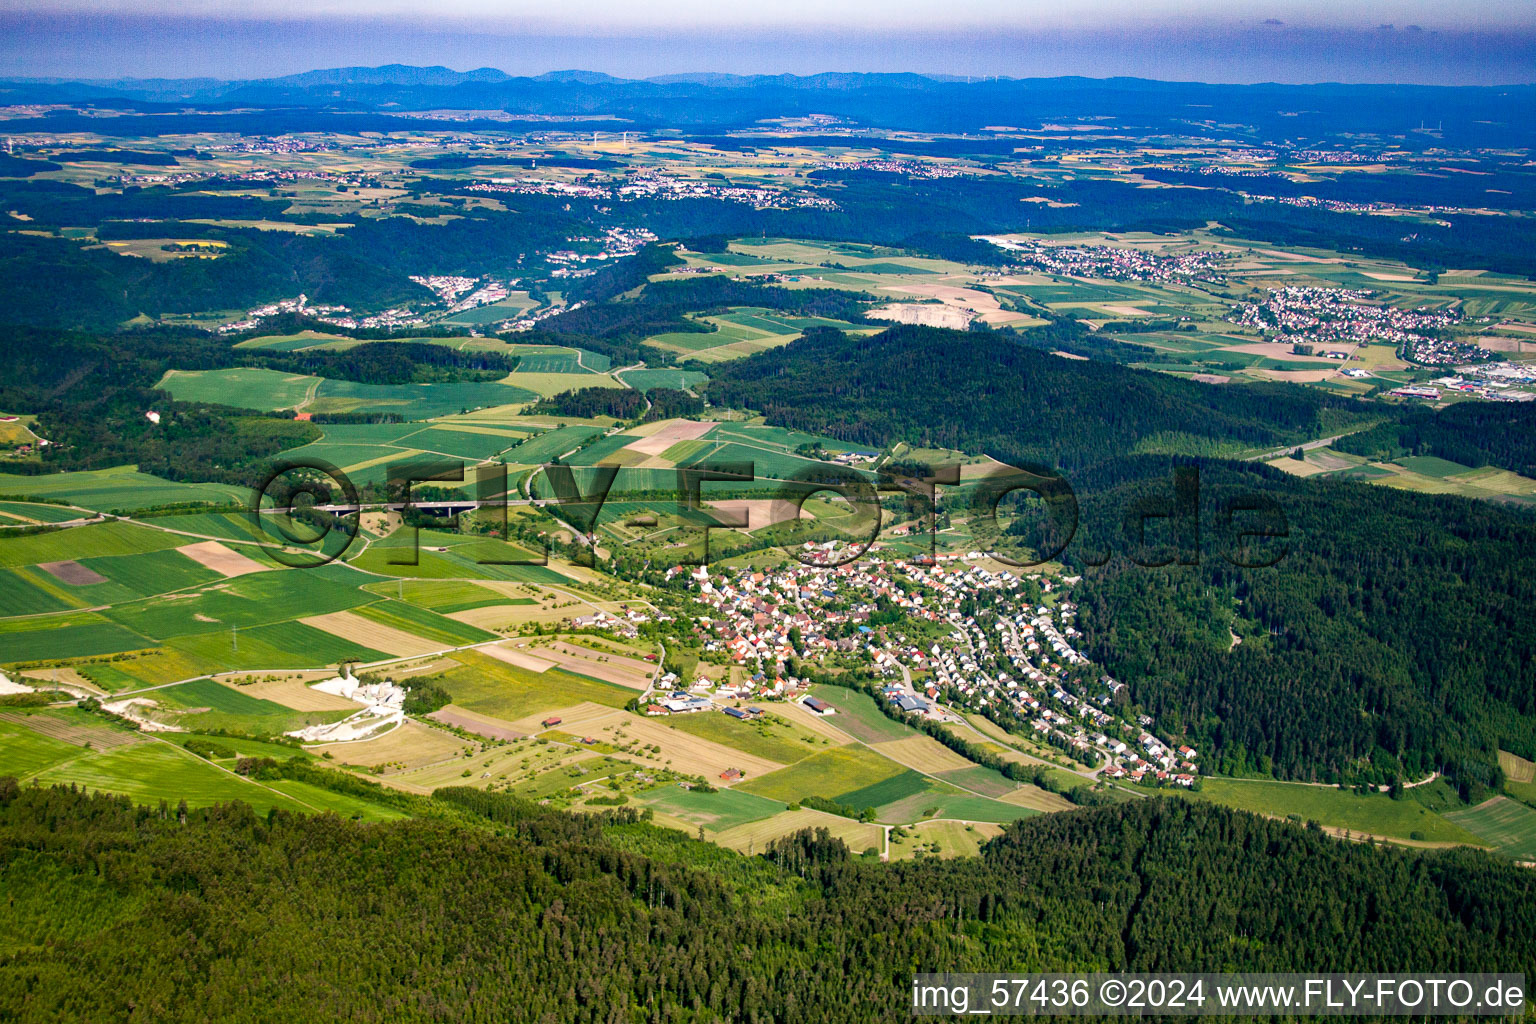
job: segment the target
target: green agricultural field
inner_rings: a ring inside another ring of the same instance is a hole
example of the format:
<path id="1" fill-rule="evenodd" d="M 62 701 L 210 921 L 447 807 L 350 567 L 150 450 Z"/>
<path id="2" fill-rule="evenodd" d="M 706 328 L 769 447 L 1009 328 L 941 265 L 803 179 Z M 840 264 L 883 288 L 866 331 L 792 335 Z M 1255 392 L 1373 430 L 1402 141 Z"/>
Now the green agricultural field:
<path id="1" fill-rule="evenodd" d="M 1019 784 L 1012 781 L 993 769 L 979 765 L 972 767 L 936 773 L 936 777 L 963 789 L 978 793 L 984 796 L 994 798 L 1001 797 L 1019 788 Z"/>
<path id="2" fill-rule="evenodd" d="M 511 346 L 519 361 L 516 371 L 526 373 L 571 375 L 583 375 L 606 372 L 611 364 L 609 358 L 583 349 L 537 346 Z"/>
<path id="3" fill-rule="evenodd" d="M 293 812 L 308 812 L 312 809 L 292 797 L 280 794 L 218 767 L 169 743 L 152 741 L 85 753 L 72 761 L 45 770 L 35 777 L 39 785 L 78 785 L 89 790 L 124 794 L 137 802 L 153 806 L 163 799 L 173 806 L 184 798 L 190 806 L 197 807 L 238 800 L 246 802 L 261 814 L 274 807 Z"/>
<path id="4" fill-rule="evenodd" d="M 188 538 L 125 522 L 113 521 L 22 536 L 0 536 L 0 566 L 21 566 L 42 563 L 159 551 L 182 546 L 193 542 Z"/>
<path id="5" fill-rule="evenodd" d="M 392 656 L 295 621 L 284 621 L 247 628 L 182 636 L 169 640 L 165 646 L 191 659 L 204 672 L 243 670 L 268 670 L 313 668 L 351 662 L 369 662 L 385 660 Z"/>
<path id="6" fill-rule="evenodd" d="M 1036 815 L 1041 811 L 953 791 L 943 784 L 930 782 L 929 787 L 923 791 L 877 808 L 877 821 L 896 823 L 907 823 L 930 819 L 957 819 L 966 821 L 1004 823 Z"/>
<path id="7" fill-rule="evenodd" d="M 528 466 L 545 464 L 579 447 L 602 432 L 601 428 L 579 425 L 569 425 L 536 436 L 505 453 L 504 459 L 507 463 Z"/>
<path id="8" fill-rule="evenodd" d="M 53 504 L 4 501 L 0 501 L 0 514 L 18 522 L 29 521 L 48 524 L 66 522 L 84 517 L 86 514 L 77 509 Z"/>
<path id="9" fill-rule="evenodd" d="M 452 696 L 454 705 L 508 721 L 520 719 L 543 711 L 569 707 L 586 700 L 620 709 L 637 694 L 634 690 L 554 668 L 537 674 L 476 652 L 458 652 L 451 657 L 461 665 L 446 672 L 441 685 Z"/>
<path id="10" fill-rule="evenodd" d="M 217 732 L 221 731 L 260 736 L 274 736 L 311 725 L 338 721 L 352 713 L 346 710 L 299 712 L 277 703 L 253 697 L 211 679 L 200 679 L 147 692 L 146 696 L 160 705 L 162 710 L 155 712 L 157 718 L 173 720 L 180 727 Z"/>
<path id="11" fill-rule="evenodd" d="M 290 709 L 273 702 L 249 696 L 237 689 L 210 679 L 199 679 L 154 691 L 154 699 L 169 707 L 184 709 L 188 708 L 205 707 L 214 712 L 235 715 L 267 715 L 287 713 Z"/>
<path id="12" fill-rule="evenodd" d="M 752 463 L 754 477 L 780 480 L 793 478 L 797 475 L 825 474 L 827 465 L 820 461 L 802 458 L 766 448 L 731 442 L 721 443 L 709 436 L 712 446 L 696 453 L 686 465 L 693 466 L 702 463 Z M 872 475 L 858 470 L 851 471 L 866 478 Z"/>
<path id="13" fill-rule="evenodd" d="M 104 577 L 123 592 L 129 599 L 166 593 L 224 579 L 220 575 L 175 550 L 164 550 L 124 556 L 109 556 L 84 559 L 81 564 Z M 94 591 L 96 587 L 85 587 L 86 591 Z"/>
<path id="14" fill-rule="evenodd" d="M 235 349 L 259 349 L 276 352 L 289 352 L 324 346 L 339 342 L 351 342 L 355 340 L 345 336 L 305 330 L 291 334 L 263 336 L 244 340 L 235 345 Z"/>
<path id="15" fill-rule="evenodd" d="M 381 596 L 397 598 L 415 606 L 445 615 L 482 607 L 502 605 L 528 605 L 536 602 L 531 598 L 510 598 L 472 582 L 453 580 L 409 580 L 396 582 L 368 584 L 364 589 Z"/>
<path id="16" fill-rule="evenodd" d="M 0 473 L 0 494 L 65 500 L 81 507 L 107 511 L 128 511 L 187 502 L 227 505 L 250 500 L 250 489 L 226 484 L 177 484 L 137 470 L 129 464 L 107 470 L 88 470 L 75 473 L 52 473 L 47 476 L 19 476 L 13 473 Z"/>
<path id="17" fill-rule="evenodd" d="M 538 583 L 569 583 L 570 579 L 545 566 L 533 564 L 496 564 L 509 559 L 531 562 L 540 556 L 518 545 L 492 539 L 422 529 L 417 537 L 412 529 L 405 526 L 354 557 L 353 564 L 366 572 L 409 579 L 460 580 L 478 579 Z M 403 561 L 412 558 L 413 543 L 415 547 L 414 565 Z"/>
<path id="18" fill-rule="evenodd" d="M 243 367 L 239 368 L 195 371 L 169 370 L 158 383 L 157 387 L 170 393 L 177 401 L 199 402 L 266 411 L 300 408 L 308 404 L 321 382 L 319 377 L 258 368 Z"/>
<path id="19" fill-rule="evenodd" d="M 642 461 L 646 458 L 642 453 L 625 451 L 626 446 L 638 440 L 637 435 L 626 433 L 619 433 L 597 438 L 564 461 L 570 466 L 618 465 L 631 464 Z"/>
<path id="20" fill-rule="evenodd" d="M 791 764 L 826 748 L 829 741 L 805 729 L 776 716 L 770 721 L 743 721 L 718 712 L 669 716 L 665 721 L 668 726 L 746 753 L 783 764 Z"/>
<path id="21" fill-rule="evenodd" d="M 241 629 L 349 609 L 373 599 L 357 589 L 368 578 L 345 566 L 331 565 L 313 569 L 292 569 L 252 574 L 218 583 L 170 601 L 152 599 L 116 606 L 106 613 L 111 619 L 146 635 L 164 639 L 198 634 L 227 633 L 233 628 Z"/>
<path id="22" fill-rule="evenodd" d="M 700 371 L 666 368 L 644 369 L 623 371 L 617 375 L 624 383 L 641 392 L 646 392 L 656 388 L 668 388 L 676 390 L 685 390 L 708 381 L 708 374 Z"/>
<path id="23" fill-rule="evenodd" d="M 832 797 L 838 802 L 859 810 L 894 803 L 929 789 L 929 779 L 921 773 L 908 769 L 899 774 L 870 785 L 839 794 Z"/>
<path id="24" fill-rule="evenodd" d="M 1411 800 L 1394 801 L 1384 794 L 1364 796 L 1336 788 L 1286 783 L 1205 778 L 1198 793 L 1175 788 L 1167 791 L 1176 796 L 1206 800 L 1226 806 L 1276 817 L 1299 815 L 1303 820 L 1316 821 L 1323 826 L 1394 838 L 1441 842 L 1478 844 L 1480 840 L 1472 832 Z"/>
<path id="25" fill-rule="evenodd" d="M 209 512 L 153 518 L 154 527 L 225 540 L 266 542 L 270 539 L 252 523 L 250 515 L 243 512 Z M 248 557 L 257 558 L 256 551 L 243 545 L 239 550 Z M 197 537 L 183 537 L 180 543 L 187 544 L 197 543 Z"/>
<path id="26" fill-rule="evenodd" d="M 31 567 L 0 569 L 0 616 L 18 616 L 70 610 L 90 606 L 89 602 L 67 592 L 69 588 L 48 576 L 42 570 Z"/>
<path id="27" fill-rule="evenodd" d="M 785 809 L 784 803 L 749 794 L 738 789 L 722 789 L 709 793 L 669 785 L 644 793 L 638 798 L 641 804 L 655 811 L 716 832 L 766 818 Z"/>
<path id="28" fill-rule="evenodd" d="M 840 794 L 867 787 L 907 771 L 901 765 L 867 748 L 852 745 L 819 752 L 789 767 L 746 781 L 736 788 L 775 800 L 793 802 L 808 796 L 819 796 L 831 799 Z"/>
<path id="29" fill-rule="evenodd" d="M 306 783 L 287 779 L 279 779 L 260 783 L 265 786 L 301 803 L 312 813 L 330 811 L 342 817 L 365 821 L 380 822 L 396 820 L 406 817 L 405 813 L 388 806 L 357 797 L 339 793 Z"/>
<path id="30" fill-rule="evenodd" d="M 1517 860 L 1536 861 L 1536 809 L 1506 797 L 1496 797 L 1473 808 L 1445 812 L 1443 817 L 1480 837 L 1499 852 Z"/>
<path id="31" fill-rule="evenodd" d="M 152 648 L 155 642 L 94 612 L 79 612 L 48 617 L 0 621 L 0 663 L 11 664 L 35 661 L 60 660 L 98 656 Z"/>
<path id="32" fill-rule="evenodd" d="M 539 396 L 531 391 L 500 382 L 455 382 L 426 384 L 374 385 L 328 379 L 319 384 L 309 411 L 328 413 L 366 411 L 399 412 L 406 420 L 421 420 L 456 414 L 474 409 L 535 401 Z"/>
<path id="33" fill-rule="evenodd" d="M 356 608 L 356 614 L 380 624 L 431 640 L 452 645 L 463 645 L 498 639 L 497 635 L 402 601 L 388 600 Z"/>
<path id="34" fill-rule="evenodd" d="M 18 722 L 0 719 L 0 776 L 13 776 L 24 782 L 33 775 L 82 755 L 85 748 L 37 732 Z"/>
<path id="35" fill-rule="evenodd" d="M 836 714 L 829 719 L 835 726 L 865 743 L 876 743 L 886 740 L 901 739 L 916 735 L 915 731 L 902 724 L 887 717 L 876 705 L 875 699 L 866 694 L 842 687 L 825 685 L 813 688 L 812 695 L 827 701 L 836 708 Z"/>
<path id="36" fill-rule="evenodd" d="M 1396 460 L 1398 464 L 1414 473 L 1436 479 L 1442 479 L 1472 472 L 1473 468 L 1433 456 L 1409 456 Z"/>

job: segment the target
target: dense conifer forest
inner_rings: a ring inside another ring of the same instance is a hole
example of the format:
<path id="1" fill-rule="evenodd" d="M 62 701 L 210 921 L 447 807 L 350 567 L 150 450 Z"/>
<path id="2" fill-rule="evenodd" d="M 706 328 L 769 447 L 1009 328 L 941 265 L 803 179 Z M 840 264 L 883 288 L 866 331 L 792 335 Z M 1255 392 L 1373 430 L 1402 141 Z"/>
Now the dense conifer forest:
<path id="1" fill-rule="evenodd" d="M 1530 873 L 1475 852 L 1409 852 L 1341 843 L 1312 830 L 1215 807 L 1165 799 L 1037 817 L 1012 826 L 976 859 L 885 864 L 858 857 L 823 832 L 792 834 L 755 857 L 738 856 L 645 823 L 631 810 L 570 817 L 508 796 L 453 789 L 422 799 L 419 819 L 376 825 L 275 812 L 263 818 L 239 803 L 193 812 L 0 780 L 0 872 L 8 903 L 0 922 L 0 1001 L 17 1021 L 526 1020 L 549 1024 L 589 1021 L 885 1021 L 906 1019 L 911 974 L 931 970 L 1234 970 L 1536 970 L 1536 884 Z"/>

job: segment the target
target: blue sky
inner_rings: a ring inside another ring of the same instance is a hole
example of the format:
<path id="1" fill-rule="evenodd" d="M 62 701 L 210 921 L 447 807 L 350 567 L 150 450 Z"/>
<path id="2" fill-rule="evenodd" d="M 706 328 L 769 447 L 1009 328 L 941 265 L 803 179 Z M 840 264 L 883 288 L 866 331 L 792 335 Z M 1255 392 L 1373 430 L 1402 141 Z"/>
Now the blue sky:
<path id="1" fill-rule="evenodd" d="M 1381 0 L 1369 3 L 1298 0 L 785 0 L 751 6 L 717 0 L 541 0 L 199 0 L 0 0 L 0 74 L 71 77 L 265 77 L 324 67 L 395 62 L 468 68 L 492 65 L 515 75 L 578 67 L 632 78 L 700 71 L 802 74 L 833 70 L 901 71 L 1022 77 L 1067 74 L 1215 81 L 1347 81 L 1499 84 L 1536 81 L 1536 3 L 1501 0 Z"/>

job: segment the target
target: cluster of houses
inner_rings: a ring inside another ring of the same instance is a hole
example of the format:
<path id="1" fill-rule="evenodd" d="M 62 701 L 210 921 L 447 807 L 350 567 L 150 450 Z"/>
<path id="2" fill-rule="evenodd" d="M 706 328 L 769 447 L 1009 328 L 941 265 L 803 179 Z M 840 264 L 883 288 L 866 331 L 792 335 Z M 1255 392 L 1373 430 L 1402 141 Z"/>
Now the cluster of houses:
<path id="1" fill-rule="evenodd" d="M 1096 742 L 1112 755 L 1113 761 L 1102 773 L 1112 779 L 1122 779 L 1135 783 L 1155 782 L 1189 788 L 1194 786 L 1198 775 L 1197 750 L 1184 744 L 1172 749 L 1144 730 L 1135 739 L 1140 748 L 1131 748 L 1125 741 L 1100 734 L 1095 737 Z"/>
<path id="2" fill-rule="evenodd" d="M 796 697 L 800 684 L 783 670 L 791 657 L 816 662 L 839 656 L 863 657 L 890 680 L 884 697 L 906 713 L 937 716 L 947 713 L 940 700 L 978 712 L 1007 707 L 1029 723 L 1039 737 L 1088 761 L 1107 761 L 1120 770 L 1111 777 L 1189 785 L 1176 777 L 1194 772 L 1192 756 L 1163 763 L 1170 744 L 1154 739 L 1158 753 L 1145 763 L 1127 757 L 1128 745 L 1118 737 L 1151 727 L 1150 718 L 1135 725 L 1116 716 L 1116 698 L 1126 687 L 1108 675 L 1084 674 L 1092 663 L 1077 648 L 1076 607 L 1065 590 L 1079 578 L 993 571 L 975 564 L 981 552 L 928 559 L 868 559 L 830 569 L 794 563 L 771 571 L 739 570 L 721 574 L 704 567 L 671 569 L 668 576 L 687 575 L 693 598 L 704 608 L 693 623 L 706 657 L 761 669 L 735 696 L 770 698 Z M 908 619 L 935 624 L 944 631 L 931 643 L 913 639 L 889 626 L 869 626 L 873 613 L 894 606 Z M 656 714 L 688 712 L 699 699 L 680 692 L 654 705 Z M 835 708 L 812 696 L 800 702 L 816 714 L 835 714 Z M 961 607 L 983 598 L 987 611 L 968 615 Z M 1037 594 L 1054 604 L 1038 603 Z"/>
<path id="3" fill-rule="evenodd" d="M 1368 290 L 1293 286 L 1270 290 L 1260 302 L 1238 304 L 1225 319 L 1244 327 L 1277 333 L 1280 343 L 1325 348 L 1331 345 L 1361 345 L 1376 342 L 1387 342 L 1429 354 L 1448 344 L 1464 350 L 1465 345 L 1438 341 L 1437 333 L 1462 322 L 1460 310 L 1427 308 L 1408 310 L 1373 302 L 1377 293 Z"/>
<path id="4" fill-rule="evenodd" d="M 1011 261 L 1027 267 L 1055 274 L 1126 281 L 1162 282 L 1195 279 L 1221 283 L 1225 278 L 1218 268 L 1228 257 L 1218 252 L 1194 250 L 1172 253 L 1098 245 L 1074 246 L 1048 244 L 1027 239 L 981 236 L 985 240 L 1009 252 Z"/>

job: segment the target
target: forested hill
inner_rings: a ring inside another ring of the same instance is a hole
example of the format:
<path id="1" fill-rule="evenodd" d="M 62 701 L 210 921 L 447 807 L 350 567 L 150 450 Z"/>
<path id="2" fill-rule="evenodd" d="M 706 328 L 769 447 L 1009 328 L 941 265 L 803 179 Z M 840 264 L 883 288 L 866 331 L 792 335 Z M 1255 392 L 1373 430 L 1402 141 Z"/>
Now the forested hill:
<path id="1" fill-rule="evenodd" d="M 1204 805 L 1163 799 L 1027 819 L 987 846 L 981 858 L 885 865 L 851 857 L 841 841 L 806 832 L 780 840 L 764 856 L 745 858 L 639 822 L 633 812 L 572 816 L 475 790 L 439 791 L 431 818 L 377 825 L 274 813 L 262 819 L 240 804 L 187 814 L 59 789 L 24 789 L 0 779 L 0 873 L 9 904 L 0 919 L 0 1014 L 15 1020 L 226 1021 L 529 1021 L 544 1024 L 625 1021 L 853 1022 L 906 1020 L 913 971 L 1166 970 L 1337 970 L 1536 971 L 1536 876 L 1474 851 L 1414 853 L 1342 843 L 1309 829 Z"/>
<path id="2" fill-rule="evenodd" d="M 900 325 L 870 337 L 849 336 L 830 329 L 815 329 L 791 344 L 716 368 L 708 391 L 716 404 L 759 409 L 771 423 L 867 444 L 904 440 L 914 445 L 976 451 L 1073 470 L 1142 450 L 1213 454 L 1285 444 L 1335 433 L 1372 415 L 1362 404 L 1283 385 L 1208 385 L 1096 361 L 1070 360 L 1019 343 L 1007 334 Z"/>
<path id="3" fill-rule="evenodd" d="M 1078 598 L 1087 654 L 1127 685 L 1140 706 L 1201 750 L 1203 764 L 1227 773 L 1259 772 L 1292 779 L 1389 783 L 1444 773 L 1475 803 L 1499 789 L 1498 748 L 1536 757 L 1536 624 L 1527 611 L 1536 604 L 1536 520 L 1528 514 L 1465 498 L 1421 495 L 1349 481 L 1299 480 L 1263 465 L 1210 461 L 1198 464 L 1202 533 L 1197 547 L 1188 528 L 1148 527 L 1147 545 L 1138 545 L 1125 513 L 1134 506 L 1171 508 L 1173 459 L 1138 456 L 1074 477 L 1083 506 L 1076 533 L 1062 559 L 1086 574 Z M 1265 501 L 1284 519 L 1234 517 L 1238 529 L 1280 527 L 1285 538 L 1244 544 L 1223 521 L 1219 508 Z M 1199 563 L 1147 567 L 1174 556 L 1174 540 Z"/>

